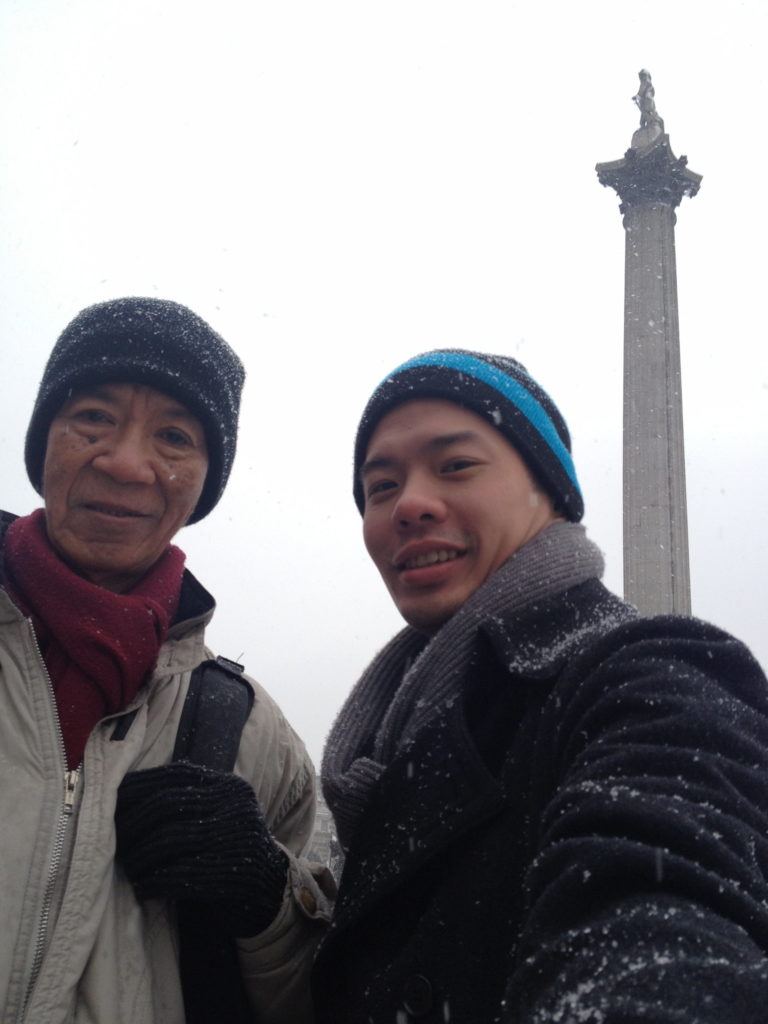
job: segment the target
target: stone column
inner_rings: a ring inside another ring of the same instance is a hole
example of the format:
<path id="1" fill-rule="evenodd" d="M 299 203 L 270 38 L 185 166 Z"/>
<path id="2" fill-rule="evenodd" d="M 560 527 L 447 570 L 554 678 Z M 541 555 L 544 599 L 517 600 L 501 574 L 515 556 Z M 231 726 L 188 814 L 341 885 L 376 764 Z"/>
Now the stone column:
<path id="1" fill-rule="evenodd" d="M 641 110 L 641 128 L 633 134 L 632 145 L 622 160 L 596 165 L 599 180 L 619 193 L 625 234 L 624 399 L 623 491 L 624 495 L 624 597 L 644 614 L 690 613 L 690 589 L 675 244 L 675 210 L 684 195 L 695 196 L 702 177 L 686 169 L 686 157 L 675 158 L 654 104 L 649 74 L 641 71 L 641 90 L 636 99 Z"/>

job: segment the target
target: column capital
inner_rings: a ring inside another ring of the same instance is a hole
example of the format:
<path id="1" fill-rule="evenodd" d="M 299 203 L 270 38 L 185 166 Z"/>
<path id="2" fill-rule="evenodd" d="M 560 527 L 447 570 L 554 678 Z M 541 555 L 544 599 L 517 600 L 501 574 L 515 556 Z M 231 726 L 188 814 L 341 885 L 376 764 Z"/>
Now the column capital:
<path id="1" fill-rule="evenodd" d="M 627 150 L 623 159 L 597 164 L 596 169 L 600 184 L 615 189 L 621 200 L 621 212 L 632 206 L 656 204 L 660 203 L 677 207 L 684 196 L 696 196 L 703 176 L 688 169 L 686 156 L 675 157 L 667 134 L 654 132 L 653 127 L 641 128 L 634 134 L 632 147 Z"/>

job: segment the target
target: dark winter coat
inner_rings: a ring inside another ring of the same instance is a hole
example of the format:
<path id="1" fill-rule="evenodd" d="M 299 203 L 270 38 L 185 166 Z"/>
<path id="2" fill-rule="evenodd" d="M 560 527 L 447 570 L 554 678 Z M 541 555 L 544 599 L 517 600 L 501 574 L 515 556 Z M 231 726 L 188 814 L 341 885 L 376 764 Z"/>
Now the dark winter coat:
<path id="1" fill-rule="evenodd" d="M 621 621 L 626 606 L 595 579 L 482 628 L 464 701 L 445 709 L 389 764 L 360 823 L 344 867 L 335 919 L 314 967 L 317 1024 L 484 1024 L 491 1021 L 564 1024 L 710 1024 L 766 1024 L 768 1007 L 768 685 L 758 665 L 739 641 L 697 620 L 667 617 Z M 603 621 L 585 641 L 582 623 Z"/>

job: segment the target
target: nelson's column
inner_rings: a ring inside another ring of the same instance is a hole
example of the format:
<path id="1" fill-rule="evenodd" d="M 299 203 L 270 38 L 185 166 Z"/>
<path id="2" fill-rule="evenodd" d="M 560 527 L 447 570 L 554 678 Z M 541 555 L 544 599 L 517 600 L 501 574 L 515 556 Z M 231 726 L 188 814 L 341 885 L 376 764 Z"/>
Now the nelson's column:
<path id="1" fill-rule="evenodd" d="M 656 107 L 650 73 L 641 70 L 639 91 L 633 99 L 641 110 L 640 127 L 633 134 L 630 148 L 621 160 L 596 165 L 599 181 L 618 192 L 625 233 L 623 498 L 624 508 L 624 596 L 644 614 L 690 613 L 690 590 L 675 247 L 675 209 L 685 195 L 696 196 L 702 177 L 687 169 L 687 157 L 675 158 Z"/>

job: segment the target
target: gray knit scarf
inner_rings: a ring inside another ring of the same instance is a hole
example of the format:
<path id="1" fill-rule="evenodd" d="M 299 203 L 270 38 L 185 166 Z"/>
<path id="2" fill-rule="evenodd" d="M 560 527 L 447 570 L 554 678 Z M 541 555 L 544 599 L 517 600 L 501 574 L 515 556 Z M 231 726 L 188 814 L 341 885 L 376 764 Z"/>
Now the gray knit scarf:
<path id="1" fill-rule="evenodd" d="M 334 815 L 342 847 L 347 849 L 373 786 L 396 753 L 445 704 L 460 695 L 461 683 L 469 666 L 479 626 L 493 616 L 512 611 L 603 575 L 604 557 L 580 524 L 556 522 L 526 544 L 495 572 L 440 629 L 431 639 L 409 626 L 396 635 L 375 658 L 352 691 L 334 723 L 325 748 L 321 772 L 324 796 Z"/>

